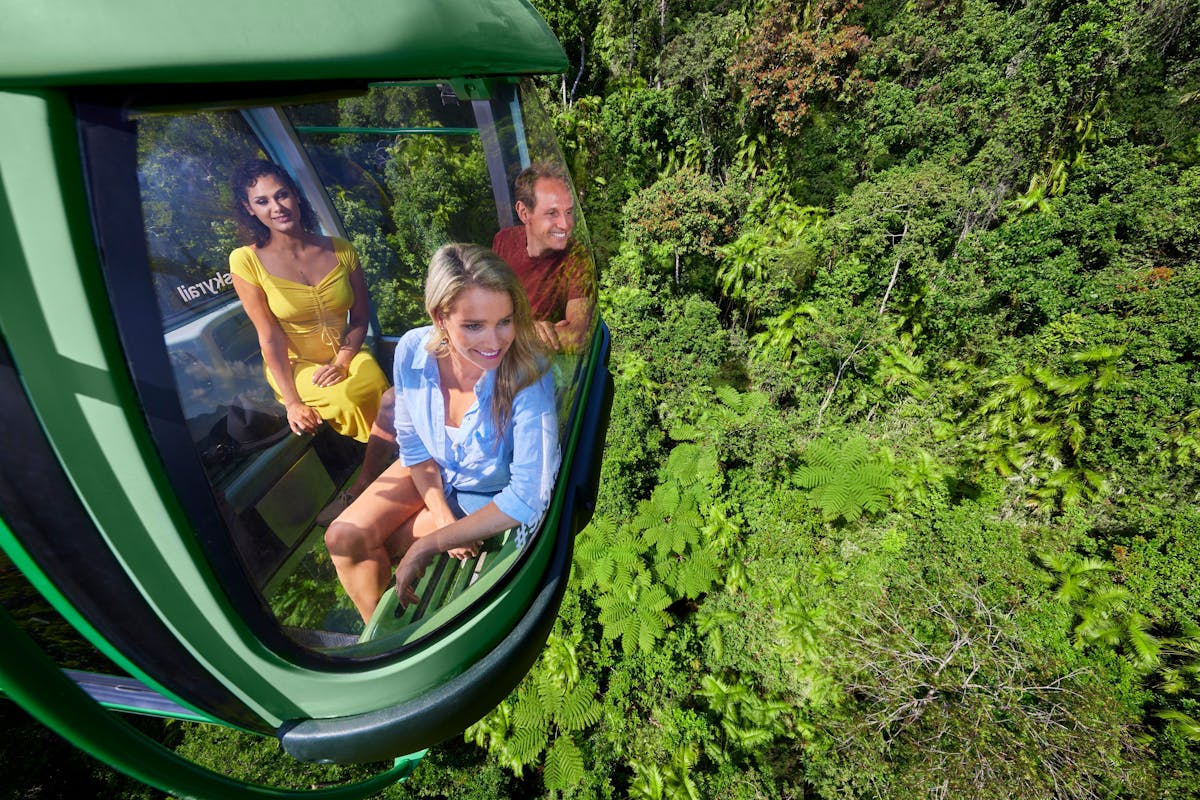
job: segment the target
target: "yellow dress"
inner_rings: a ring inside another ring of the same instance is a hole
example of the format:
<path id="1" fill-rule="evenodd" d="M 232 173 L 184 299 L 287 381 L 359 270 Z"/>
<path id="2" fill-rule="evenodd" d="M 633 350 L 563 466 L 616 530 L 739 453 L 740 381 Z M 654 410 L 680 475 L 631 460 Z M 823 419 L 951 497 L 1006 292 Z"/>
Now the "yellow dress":
<path id="1" fill-rule="evenodd" d="M 388 383 L 379 365 L 367 350 L 360 350 L 350 362 L 348 378 L 332 386 L 320 387 L 312 384 L 312 374 L 318 367 L 333 362 L 341 343 L 354 297 L 349 275 L 361 267 L 351 244 L 334 236 L 333 242 L 338 264 L 315 287 L 271 275 L 265 268 L 252 247 L 240 247 L 229 255 L 231 273 L 264 290 L 269 307 L 288 339 L 288 355 L 297 392 L 305 404 L 316 410 L 337 433 L 365 442 L 379 408 L 380 398 Z M 277 399 L 282 403 L 282 395 L 264 361 L 264 373 Z"/>

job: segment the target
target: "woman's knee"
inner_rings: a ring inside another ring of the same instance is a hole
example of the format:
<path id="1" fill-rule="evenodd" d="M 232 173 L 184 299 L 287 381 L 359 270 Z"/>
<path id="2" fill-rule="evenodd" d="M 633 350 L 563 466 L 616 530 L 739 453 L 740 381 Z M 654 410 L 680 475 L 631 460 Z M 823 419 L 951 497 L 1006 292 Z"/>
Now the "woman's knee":
<path id="1" fill-rule="evenodd" d="M 329 525 L 324 534 L 325 546 L 331 555 L 344 556 L 351 556 L 360 555 L 370 550 L 372 545 L 373 532 L 369 529 L 340 517 Z"/>

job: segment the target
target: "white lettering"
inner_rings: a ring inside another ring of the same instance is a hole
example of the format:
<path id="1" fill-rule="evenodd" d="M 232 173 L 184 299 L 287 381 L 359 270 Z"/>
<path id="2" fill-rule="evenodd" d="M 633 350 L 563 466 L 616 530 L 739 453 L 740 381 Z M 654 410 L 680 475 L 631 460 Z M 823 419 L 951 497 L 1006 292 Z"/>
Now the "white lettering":
<path id="1" fill-rule="evenodd" d="M 189 286 L 180 286 L 175 289 L 185 304 L 207 295 L 217 295 L 232 285 L 232 275 L 228 272 L 215 273 L 213 277 L 200 281 Z"/>

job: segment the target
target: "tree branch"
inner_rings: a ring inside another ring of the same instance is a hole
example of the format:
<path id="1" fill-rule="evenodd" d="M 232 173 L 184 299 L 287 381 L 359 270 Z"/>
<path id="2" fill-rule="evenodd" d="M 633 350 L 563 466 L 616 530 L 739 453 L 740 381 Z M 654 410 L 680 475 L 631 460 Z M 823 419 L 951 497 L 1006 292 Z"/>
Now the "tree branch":
<path id="1" fill-rule="evenodd" d="M 911 214 L 911 209 L 906 213 L 904 227 L 895 245 L 898 253 L 889 282 L 879 309 L 879 315 L 883 315 L 891 292 L 896 282 L 903 255 L 899 251 L 908 232 L 909 218 Z"/>

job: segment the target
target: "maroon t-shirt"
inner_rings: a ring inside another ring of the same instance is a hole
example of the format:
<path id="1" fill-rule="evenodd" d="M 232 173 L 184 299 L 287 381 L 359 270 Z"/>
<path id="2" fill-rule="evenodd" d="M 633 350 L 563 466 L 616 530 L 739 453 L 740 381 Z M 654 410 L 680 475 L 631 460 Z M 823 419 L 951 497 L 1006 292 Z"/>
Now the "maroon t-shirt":
<path id="1" fill-rule="evenodd" d="M 562 268 L 572 249 L 537 258 L 528 256 L 526 230 L 524 224 L 501 229 L 494 237 L 492 249 L 506 261 L 521 281 L 529 298 L 533 319 L 557 322 L 565 319 L 568 300 L 586 296 L 578 276 L 566 274 L 572 270 Z"/>

